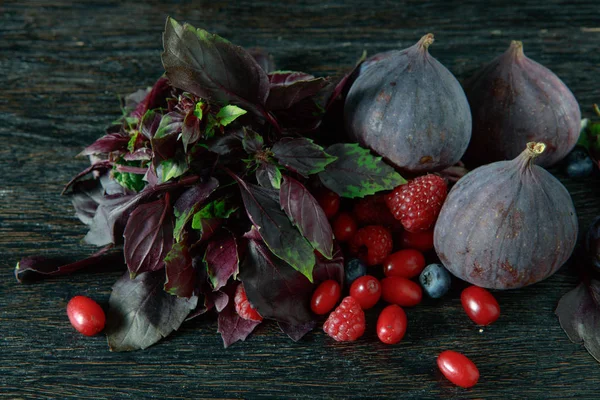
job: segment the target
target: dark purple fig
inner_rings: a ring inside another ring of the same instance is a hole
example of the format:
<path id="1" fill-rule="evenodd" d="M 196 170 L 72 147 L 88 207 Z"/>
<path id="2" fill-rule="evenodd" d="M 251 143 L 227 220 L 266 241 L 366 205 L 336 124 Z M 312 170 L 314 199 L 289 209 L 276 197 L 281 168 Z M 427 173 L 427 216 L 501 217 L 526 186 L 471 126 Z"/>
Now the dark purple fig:
<path id="1" fill-rule="evenodd" d="M 586 247 L 587 253 L 590 259 L 593 266 L 600 272 L 600 217 L 597 217 L 591 225 L 587 233 L 586 242 Z"/>
<path id="2" fill-rule="evenodd" d="M 450 192 L 443 206 L 434 230 L 434 245 L 439 258 L 450 272 L 469 283 L 486 288 L 501 289 L 519 288 L 538 282 L 551 276 L 568 260 L 576 244 L 578 225 L 575 209 L 569 193 L 557 179 L 543 168 L 534 164 L 533 160 L 544 152 L 546 146 L 542 143 L 530 142 L 521 154 L 513 160 L 497 162 L 475 169 L 457 182 Z"/>
<path id="3" fill-rule="evenodd" d="M 345 124 L 349 137 L 379 154 L 392 164 L 406 172 L 419 173 L 442 170 L 459 161 L 467 147 L 471 132 L 471 115 L 465 95 L 459 83 L 447 69 L 427 52 L 433 40 L 433 34 L 427 34 L 416 44 L 404 50 L 385 53 L 362 71 L 350 89 L 345 103 L 344 114 Z"/>
<path id="4" fill-rule="evenodd" d="M 538 164 L 545 167 L 555 164 L 567 155 L 575 145 L 579 137 L 581 118 L 580 110 L 577 101 L 566 85 L 550 70 L 525 56 L 522 43 L 518 41 L 513 41 L 507 51 L 484 67 L 465 83 L 465 91 L 470 104 L 473 120 L 472 138 L 465 156 L 467 165 L 476 166 L 496 161 L 512 159 L 518 156 L 527 143 L 533 141 L 546 143 L 546 149 L 543 155 L 539 157 Z"/>

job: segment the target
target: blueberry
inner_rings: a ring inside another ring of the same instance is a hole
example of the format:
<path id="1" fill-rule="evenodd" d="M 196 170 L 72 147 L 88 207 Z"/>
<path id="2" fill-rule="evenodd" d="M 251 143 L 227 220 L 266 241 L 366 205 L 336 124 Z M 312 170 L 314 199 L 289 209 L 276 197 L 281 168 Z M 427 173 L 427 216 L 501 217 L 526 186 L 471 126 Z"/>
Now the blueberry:
<path id="1" fill-rule="evenodd" d="M 357 259 L 350 259 L 347 263 L 345 269 L 345 282 L 348 287 L 358 278 L 367 274 L 367 268 L 365 264 L 361 260 Z"/>
<path id="2" fill-rule="evenodd" d="M 419 280 L 421 285 L 426 293 L 432 298 L 439 298 L 445 295 L 451 287 L 451 278 L 450 274 L 442 264 L 430 264 L 420 273 Z"/>
<path id="3" fill-rule="evenodd" d="M 589 176 L 592 173 L 594 165 L 586 150 L 580 147 L 576 147 L 566 158 L 566 172 L 569 177 L 577 178 Z"/>

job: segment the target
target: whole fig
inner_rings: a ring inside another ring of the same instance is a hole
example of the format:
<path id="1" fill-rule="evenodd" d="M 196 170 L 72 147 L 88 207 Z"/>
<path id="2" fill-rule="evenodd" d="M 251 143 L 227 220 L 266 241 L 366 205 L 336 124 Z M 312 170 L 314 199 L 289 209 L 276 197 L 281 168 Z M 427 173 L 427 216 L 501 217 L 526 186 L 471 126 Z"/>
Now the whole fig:
<path id="1" fill-rule="evenodd" d="M 426 34 L 414 45 L 404 50 L 388 52 L 363 70 L 351 87 L 345 102 L 344 113 L 345 126 L 350 138 L 371 149 L 402 170 L 414 173 L 421 173 L 441 170 L 455 164 L 462 156 L 468 144 L 471 133 L 471 115 L 465 95 L 459 83 L 446 68 L 428 53 L 428 48 L 433 41 L 433 34 Z"/>
<path id="2" fill-rule="evenodd" d="M 533 141 L 546 143 L 546 149 L 536 162 L 542 166 L 547 167 L 556 163 L 566 156 L 576 144 L 580 133 L 581 114 L 577 101 L 569 89 L 552 71 L 524 55 L 522 42 L 513 41 L 507 51 L 486 65 L 465 83 L 465 91 L 470 104 L 473 121 L 472 138 L 464 158 L 468 166 L 476 166 L 496 161 L 512 159 L 520 153 L 527 143 Z"/>
<path id="3" fill-rule="evenodd" d="M 443 206 L 434 230 L 434 243 L 436 252 L 447 269 L 456 276 L 472 284 L 486 288 L 501 289 L 519 288 L 541 281 L 556 272 L 569 258 L 576 244 L 578 225 L 575 209 L 569 193 L 557 179 L 543 168 L 534 164 L 533 160 L 544 152 L 546 146 L 542 143 L 531 142 L 515 160 L 497 162 L 475 169 L 457 182 L 450 192 Z"/>

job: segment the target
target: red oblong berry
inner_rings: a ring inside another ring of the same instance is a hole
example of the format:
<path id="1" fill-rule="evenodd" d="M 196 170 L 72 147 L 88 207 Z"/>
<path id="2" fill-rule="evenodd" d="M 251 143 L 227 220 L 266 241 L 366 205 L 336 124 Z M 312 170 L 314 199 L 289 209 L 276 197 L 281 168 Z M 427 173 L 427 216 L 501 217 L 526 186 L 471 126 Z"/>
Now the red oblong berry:
<path id="1" fill-rule="evenodd" d="M 401 231 L 399 241 L 400 243 L 400 247 L 406 249 L 415 249 L 424 252 L 428 251 L 434 248 L 434 231 L 435 230 L 431 229 L 426 231 L 420 232 L 415 232 Z"/>
<path id="2" fill-rule="evenodd" d="M 84 335 L 88 336 L 92 336 L 98 333 L 104 329 L 106 318 L 103 310 L 100 305 L 90 298 L 85 296 L 75 296 L 68 302 L 67 309 L 67 314 L 71 324 L 78 331 Z"/>
<path id="3" fill-rule="evenodd" d="M 327 218 L 330 219 L 336 215 L 340 207 L 340 196 L 334 192 L 325 188 L 321 193 L 317 195 L 317 200 L 319 204 L 323 210 Z"/>
<path id="4" fill-rule="evenodd" d="M 260 322 L 263 318 L 258 312 L 251 304 L 248 299 L 243 283 L 241 283 L 237 286 L 234 298 L 235 309 L 237 313 L 240 317 L 244 319 L 249 320 Z"/>
<path id="5" fill-rule="evenodd" d="M 326 280 L 319 285 L 313 294 L 311 302 L 311 308 L 314 313 L 318 315 L 323 315 L 331 311 L 335 307 L 341 296 L 341 288 L 338 282 L 334 280 Z"/>
<path id="6" fill-rule="evenodd" d="M 422 289 L 418 284 L 406 278 L 395 276 L 385 277 L 381 282 L 382 288 L 382 297 L 386 302 L 404 307 L 411 307 L 420 303 L 422 299 Z"/>
<path id="7" fill-rule="evenodd" d="M 420 274 L 424 268 L 426 263 L 425 258 L 422 253 L 414 249 L 403 249 L 389 255 L 383 262 L 383 271 L 386 276 L 399 276 L 407 278 L 412 278 Z"/>
<path id="8" fill-rule="evenodd" d="M 334 221 L 333 226 L 333 230 L 335 238 L 338 242 L 345 242 L 350 240 L 355 234 L 357 230 L 357 226 L 356 222 L 352 216 L 349 213 L 343 212 L 338 215 Z"/>
<path id="9" fill-rule="evenodd" d="M 377 326 L 377 335 L 382 342 L 388 344 L 395 344 L 401 341 L 406 332 L 407 326 L 407 318 L 403 309 L 397 305 L 393 304 L 384 308 L 378 317 Z"/>
<path id="10" fill-rule="evenodd" d="M 478 325 L 489 325 L 496 321 L 500 315 L 500 307 L 497 301 L 491 293 L 485 289 L 477 286 L 470 286 L 462 291 L 461 296 L 461 302 L 464 309 L 468 316 L 472 320 Z"/>
<path id="11" fill-rule="evenodd" d="M 440 370 L 446 378 L 456 385 L 465 388 L 469 388 L 473 386 L 478 382 L 480 374 L 475 364 L 468 358 L 462 354 L 451 350 L 446 350 L 439 354 L 437 360 L 437 364 Z"/>
<path id="12" fill-rule="evenodd" d="M 350 296 L 357 300 L 363 310 L 372 308 L 379 300 L 381 296 L 382 290 L 380 282 L 374 276 L 366 275 L 356 279 L 352 284 L 350 288 Z"/>

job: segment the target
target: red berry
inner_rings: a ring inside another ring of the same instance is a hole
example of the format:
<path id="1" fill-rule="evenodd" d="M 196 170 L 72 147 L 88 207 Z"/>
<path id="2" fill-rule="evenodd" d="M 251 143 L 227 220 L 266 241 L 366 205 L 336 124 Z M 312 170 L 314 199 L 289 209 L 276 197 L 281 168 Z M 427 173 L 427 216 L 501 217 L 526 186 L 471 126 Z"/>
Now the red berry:
<path id="1" fill-rule="evenodd" d="M 490 292 L 483 288 L 475 286 L 470 286 L 462 291 L 461 296 L 461 302 L 463 307 L 470 319 L 474 321 L 478 325 L 489 325 L 496 321 L 500 315 L 500 308 L 498 302 Z"/>
<path id="2" fill-rule="evenodd" d="M 349 243 L 350 248 L 350 252 L 356 255 L 369 266 L 377 265 L 384 261 L 387 256 L 391 253 L 393 244 L 391 233 L 385 227 L 373 225 L 359 229 Z"/>
<path id="3" fill-rule="evenodd" d="M 363 310 L 372 308 L 379 300 L 381 296 L 382 289 L 379 281 L 373 276 L 366 275 L 356 279 L 352 284 L 350 288 L 350 296 L 357 300 Z"/>
<path id="4" fill-rule="evenodd" d="M 323 330 L 330 336 L 337 341 L 355 341 L 363 335 L 366 327 L 365 316 L 364 312 L 357 301 L 352 296 L 348 296 L 343 299 L 341 303 L 329 316 L 323 326 Z"/>
<path id="5" fill-rule="evenodd" d="M 318 315 L 323 315 L 331 311 L 335 307 L 341 296 L 341 288 L 338 282 L 334 280 L 326 280 L 319 285 L 313 294 L 311 302 L 311 308 L 314 313 Z"/>
<path id="6" fill-rule="evenodd" d="M 385 198 L 387 206 L 397 220 L 400 220 L 405 229 L 412 232 L 424 231 L 432 228 L 438 216 L 444 201 L 447 195 L 447 185 L 444 179 L 436 175 L 431 174 L 418 177 L 404 185 L 399 186 Z"/>
<path id="7" fill-rule="evenodd" d="M 106 318 L 103 309 L 93 300 L 85 296 L 75 296 L 68 302 L 67 309 L 67 314 L 71 324 L 78 331 L 84 335 L 88 336 L 92 336 L 98 333 L 104 329 Z"/>
<path id="8" fill-rule="evenodd" d="M 235 309 L 238 315 L 242 318 L 248 320 L 258 321 L 262 321 L 262 317 L 253 307 L 250 303 L 247 297 L 246 292 L 242 283 L 240 283 L 236 289 L 234 300 L 235 305 Z"/>
<path id="9" fill-rule="evenodd" d="M 378 317 L 377 326 L 377 335 L 382 342 L 388 344 L 395 344 L 401 341 L 406 332 L 407 326 L 407 318 L 403 309 L 397 305 L 393 304 L 384 308 Z"/>
<path id="10" fill-rule="evenodd" d="M 359 225 L 363 226 L 368 225 L 377 225 L 388 226 L 395 225 L 396 220 L 386 205 L 385 199 L 385 195 L 379 194 L 377 195 L 371 195 L 357 201 L 354 206 L 353 213 Z"/>
<path id="11" fill-rule="evenodd" d="M 391 254 L 386 258 L 383 264 L 383 268 L 385 276 L 399 276 L 407 278 L 412 278 L 420 274 L 424 268 L 426 263 L 422 253 L 413 249 L 404 249 Z"/>
<path id="12" fill-rule="evenodd" d="M 398 276 L 385 277 L 381 282 L 382 288 L 382 297 L 386 302 L 404 307 L 411 307 L 420 303 L 422 299 L 422 289 L 418 284 L 406 278 Z"/>
<path id="13" fill-rule="evenodd" d="M 327 218 L 330 219 L 338 213 L 340 206 L 340 196 L 334 192 L 325 188 L 321 193 L 317 195 L 317 200 L 319 204 L 323 210 Z"/>
<path id="14" fill-rule="evenodd" d="M 410 249 L 415 249 L 424 252 L 428 251 L 434 248 L 434 240 L 433 242 L 434 231 L 433 229 L 421 232 L 414 232 L 402 231 L 399 238 L 400 246 L 401 248 Z"/>
<path id="15" fill-rule="evenodd" d="M 440 353 L 437 359 L 437 365 L 446 378 L 456 385 L 465 388 L 469 388 L 473 386 L 478 382 L 479 376 L 479 371 L 473 362 L 468 358 L 462 354 L 454 351 L 447 350 Z"/>
<path id="16" fill-rule="evenodd" d="M 338 242 L 345 242 L 350 240 L 355 234 L 357 230 L 357 225 L 353 217 L 349 213 L 343 212 L 338 215 L 334 221 L 333 226 L 333 230 L 335 237 Z"/>

